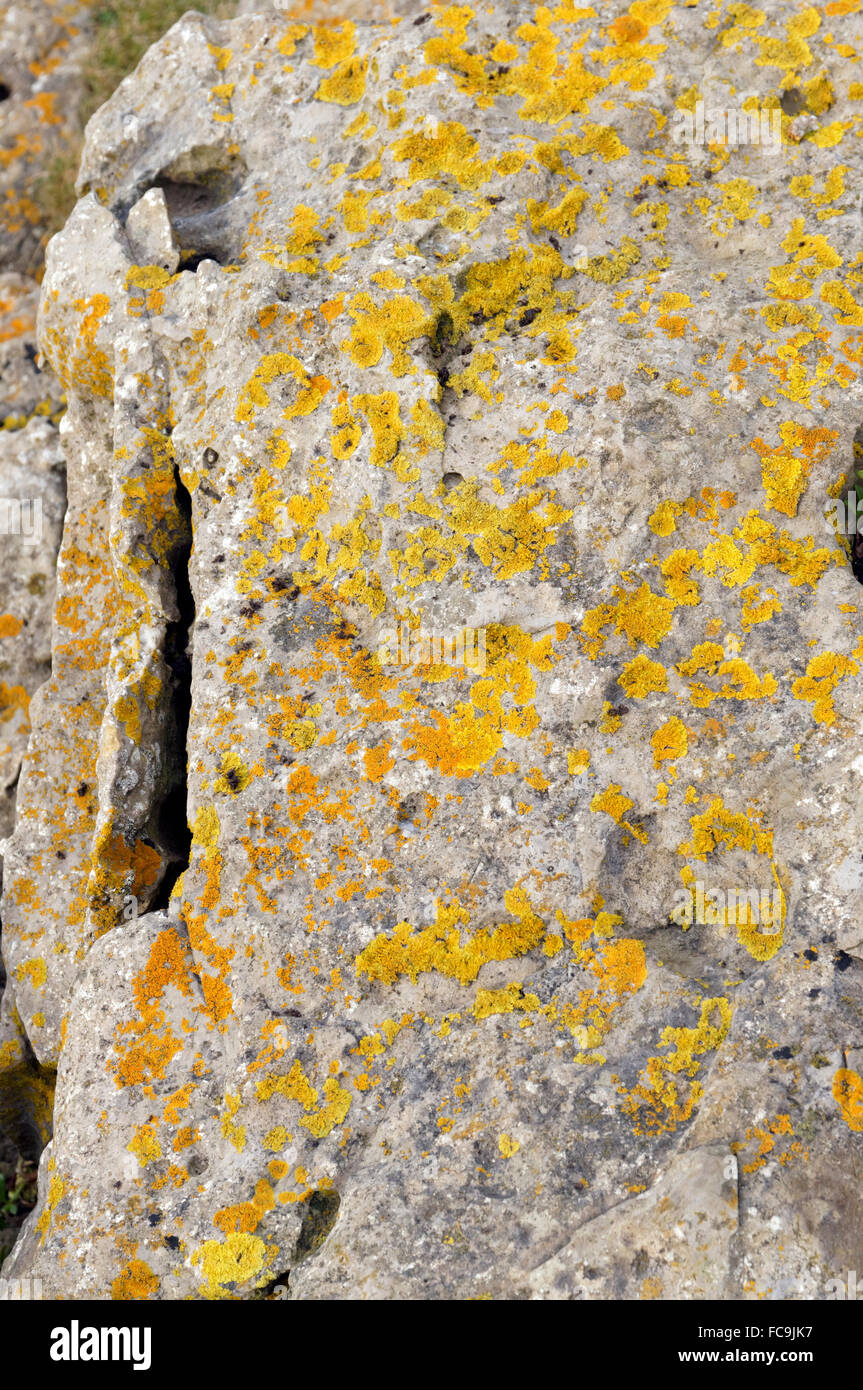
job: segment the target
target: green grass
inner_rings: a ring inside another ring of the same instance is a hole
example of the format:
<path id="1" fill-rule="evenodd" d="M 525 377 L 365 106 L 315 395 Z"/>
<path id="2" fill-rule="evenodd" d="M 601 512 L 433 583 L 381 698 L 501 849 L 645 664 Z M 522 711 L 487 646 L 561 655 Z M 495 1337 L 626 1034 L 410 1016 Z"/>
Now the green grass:
<path id="1" fill-rule="evenodd" d="M 13 1170 L 9 1163 L 0 1163 L 0 1267 L 11 1249 L 17 1234 L 17 1229 L 35 1205 L 37 1199 L 36 1166 L 19 1158 Z"/>
<path id="2" fill-rule="evenodd" d="M 17 1217 L 23 1208 L 28 1209 L 32 1208 L 36 1199 L 36 1175 L 34 1166 L 26 1163 L 23 1159 L 18 1159 L 14 1173 L 0 1170 L 0 1218 Z"/>
<path id="3" fill-rule="evenodd" d="M 63 226 L 75 203 L 74 183 L 80 159 L 84 128 L 90 117 L 111 95 L 124 77 L 134 70 L 145 51 L 169 29 L 183 14 L 192 9 L 221 18 L 232 17 L 236 6 L 226 0 L 111 0 L 94 6 L 91 16 L 92 29 L 88 54 L 83 69 L 84 93 L 77 124 L 66 150 L 54 159 L 37 182 L 34 196 L 42 214 L 47 236 L 52 235 Z"/>

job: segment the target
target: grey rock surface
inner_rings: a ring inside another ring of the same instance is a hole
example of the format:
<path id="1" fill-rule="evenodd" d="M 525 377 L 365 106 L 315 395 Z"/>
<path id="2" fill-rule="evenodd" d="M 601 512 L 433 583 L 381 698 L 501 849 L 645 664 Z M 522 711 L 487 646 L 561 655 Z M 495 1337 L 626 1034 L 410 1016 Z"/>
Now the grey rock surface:
<path id="1" fill-rule="evenodd" d="M 29 731 L 28 708 L 31 696 L 49 674 L 51 614 L 54 606 L 54 573 L 64 506 L 64 465 L 56 428 L 64 403 L 57 378 L 36 358 L 35 325 L 39 288 L 34 277 L 40 272 L 46 231 L 39 186 L 71 144 L 81 92 L 81 61 L 86 46 L 89 7 L 74 0 L 64 5 L 32 0 L 28 3 L 0 5 L 0 552 L 3 562 L 0 571 L 0 839 L 10 833 L 14 818 L 14 790 Z"/>
<path id="2" fill-rule="evenodd" d="M 777 3 L 744 22 L 736 4 L 711 11 L 648 0 L 625 9 L 497 4 L 375 24 L 309 25 L 271 11 L 220 24 L 187 14 L 89 123 L 75 212 L 48 250 L 38 341 L 67 394 L 68 511 L 60 555 L 51 678 L 38 698 L 5 870 L 3 947 L 20 1048 L 4 1094 L 17 1094 L 23 1049 L 40 1075 L 58 1067 L 53 1139 L 42 1156 L 39 1205 L 8 1266 L 61 1297 L 254 1298 L 280 1280 L 295 1298 L 813 1298 L 860 1261 L 863 1142 L 860 801 L 863 623 L 848 541 L 831 523 L 831 496 L 846 496 L 862 409 L 857 16 L 845 16 L 840 43 L 818 11 Z M 769 132 L 780 123 L 782 147 L 719 139 L 717 110 Z M 450 644 L 467 629 L 480 636 L 472 666 Z"/>
<path id="3" fill-rule="evenodd" d="M 44 240 L 44 220 L 37 184 L 49 174 L 55 161 L 64 157 L 77 136 L 76 118 L 81 95 L 81 64 L 87 48 L 90 6 L 85 0 L 69 0 L 61 5 L 48 0 L 30 0 L 0 5 L 0 268 L 34 276 L 41 266 Z"/>

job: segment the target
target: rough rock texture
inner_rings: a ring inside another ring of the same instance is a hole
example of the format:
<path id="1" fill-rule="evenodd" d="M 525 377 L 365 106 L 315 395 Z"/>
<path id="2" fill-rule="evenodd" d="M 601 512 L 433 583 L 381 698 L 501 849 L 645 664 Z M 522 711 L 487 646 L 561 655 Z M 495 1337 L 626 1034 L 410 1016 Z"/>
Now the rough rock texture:
<path id="1" fill-rule="evenodd" d="M 16 786 L 30 729 L 28 703 L 50 672 L 52 611 L 55 599 L 55 566 L 65 503 L 65 468 L 57 427 L 64 402 L 59 382 L 37 357 L 35 327 L 38 286 L 34 278 L 40 271 L 46 233 L 37 190 L 73 137 L 81 89 L 80 68 L 89 6 L 72 1 L 28 0 L 26 4 L 0 5 L 0 551 L 3 561 L 0 571 L 0 850 L 14 823 Z M 11 1082 L 0 1096 L 0 1125 L 26 1153 L 37 1153 L 50 1133 L 50 1081 L 37 1067 L 9 994 L 4 995 L 5 975 L 0 968 L 0 1063 Z"/>
<path id="2" fill-rule="evenodd" d="M 11 831 L 14 814 L 14 788 L 29 729 L 27 714 L 28 700 L 50 671 L 50 617 L 54 601 L 54 571 L 64 504 L 63 462 L 56 427 L 63 404 L 60 386 L 53 374 L 36 362 L 35 323 L 38 289 L 34 277 L 41 269 L 45 232 L 36 189 L 73 137 L 81 87 L 80 64 L 86 42 L 88 6 L 74 0 L 61 4 L 48 0 L 28 0 L 27 4 L 0 5 L 0 495 L 0 542 L 4 561 L 0 578 L 0 838 Z"/>
<path id="3" fill-rule="evenodd" d="M 288 1278 L 292 1297 L 822 1297 L 826 1280 L 860 1267 L 863 1148 L 860 747 L 863 614 L 846 546 L 825 515 L 852 472 L 852 439 L 863 417 L 859 187 L 862 21 L 795 5 L 686 7 L 655 0 L 585 9 L 564 3 L 444 8 L 399 24 L 309 27 L 274 13 L 221 24 L 186 15 L 89 124 L 77 209 L 48 251 L 39 340 L 65 390 L 69 506 L 59 563 L 51 679 L 38 696 L 6 868 L 3 947 L 19 1026 L 0 1085 L 24 1121 L 58 1065 L 53 1140 L 42 1157 L 39 1209 L 20 1237 L 9 1271 L 40 1276 L 49 1296 L 246 1298 Z M 782 148 L 675 143 L 672 132 L 706 92 L 717 107 L 785 105 Z M 485 629 L 486 669 L 381 659 L 384 633 L 403 624 L 416 636 Z M 755 915 L 727 907 L 728 890 L 757 894 Z"/>
<path id="4" fill-rule="evenodd" d="M 37 182 L 45 177 L 55 159 L 63 154 L 75 136 L 75 121 L 81 94 L 80 62 L 87 46 L 88 0 L 24 0 L 0 6 L 0 268 L 35 275 L 42 263 L 43 239 L 42 215 L 35 196 Z"/>
<path id="5" fill-rule="evenodd" d="M 65 467 L 56 427 L 63 407 L 59 383 L 50 371 L 37 365 L 35 321 L 39 290 L 26 276 L 10 273 L 0 276 L 0 533 L 3 561 L 0 573 L 0 836 L 8 835 L 13 826 L 15 788 L 29 732 L 28 699 L 50 673 L 50 632 L 55 593 L 55 567 L 65 505 Z"/>

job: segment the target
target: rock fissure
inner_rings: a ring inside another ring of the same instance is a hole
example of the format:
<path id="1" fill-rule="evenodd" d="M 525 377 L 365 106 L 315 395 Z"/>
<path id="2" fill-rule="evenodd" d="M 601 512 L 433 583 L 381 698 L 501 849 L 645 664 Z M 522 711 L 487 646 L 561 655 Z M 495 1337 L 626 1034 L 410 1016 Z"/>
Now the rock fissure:
<path id="1" fill-rule="evenodd" d="M 184 523 L 184 537 L 169 559 L 173 577 L 177 618 L 166 625 L 164 661 L 170 675 L 169 717 L 171 726 L 168 741 L 168 789 L 162 799 L 157 818 L 159 837 L 168 861 L 152 905 L 153 910 L 167 908 L 175 883 L 188 866 L 191 842 L 187 811 L 187 741 L 192 698 L 192 649 L 195 618 L 195 604 L 189 577 L 189 562 L 192 549 L 192 502 L 175 463 L 174 472 L 176 508 Z"/>

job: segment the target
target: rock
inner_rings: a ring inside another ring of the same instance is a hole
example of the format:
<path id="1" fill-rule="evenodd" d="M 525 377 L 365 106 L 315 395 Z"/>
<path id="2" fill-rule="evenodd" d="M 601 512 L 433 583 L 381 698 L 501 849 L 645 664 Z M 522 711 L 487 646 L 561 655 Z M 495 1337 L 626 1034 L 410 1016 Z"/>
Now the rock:
<path id="1" fill-rule="evenodd" d="M 42 183 L 67 156 L 75 137 L 90 6 L 76 1 L 59 7 L 46 0 L 28 0 L 28 4 L 3 5 L 0 32 L 0 412 L 0 536 L 4 561 L 0 575 L 0 837 L 8 836 L 14 824 L 16 786 L 30 729 L 29 704 L 34 692 L 50 673 L 51 619 L 55 596 L 55 564 L 65 504 L 65 468 L 56 428 L 64 405 L 58 381 L 36 358 L 35 325 L 39 274 L 46 234 Z M 51 1084 L 37 1066 L 11 997 L 0 1000 L 0 1064 L 6 1081 L 0 1101 L 0 1124 L 25 1153 L 38 1152 L 50 1134 Z"/>
<path id="2" fill-rule="evenodd" d="M 131 254 L 136 261 L 155 266 L 171 275 L 177 271 L 179 264 L 179 252 L 168 213 L 164 194 L 161 189 L 153 188 L 143 195 L 131 209 L 126 224 L 126 233 Z"/>
<path id="3" fill-rule="evenodd" d="M 50 673 L 51 622 L 55 593 L 55 566 L 65 506 L 65 469 L 56 426 L 62 413 L 62 392 L 52 373 L 38 365 L 35 343 L 35 319 L 39 288 L 29 278 L 12 273 L 0 276 L 0 541 L 5 559 L 0 576 L 0 836 L 8 836 L 14 824 L 15 789 L 30 728 L 28 712 L 30 698 Z"/>
<path id="4" fill-rule="evenodd" d="M 695 7 L 536 8 L 521 1 L 379 24 L 308 25 L 273 12 L 222 23 L 185 15 L 89 124 L 75 212 L 48 250 L 38 340 L 67 394 L 68 511 L 59 562 L 52 677 L 36 700 L 4 890 L 4 956 L 32 1077 L 58 1067 L 53 1138 L 42 1156 L 39 1206 L 9 1260 L 9 1275 L 39 1277 L 49 1298 L 260 1298 L 275 1280 L 295 1298 L 810 1298 L 860 1261 L 863 1089 L 856 1031 L 861 1001 L 859 753 L 861 598 L 829 500 L 848 491 L 860 402 L 854 66 L 815 12 L 782 3 L 720 33 Z M 723 102 L 756 92 L 768 134 L 780 94 L 795 88 L 820 125 L 798 143 L 706 144 L 720 80 Z"/>
<path id="5" fill-rule="evenodd" d="M 29 730 L 28 707 L 30 697 L 50 672 L 50 617 L 54 602 L 54 570 L 65 501 L 64 466 L 56 429 L 63 407 L 62 391 L 52 373 L 36 360 L 35 327 L 38 286 L 32 277 L 40 269 L 46 232 L 38 185 L 74 139 L 89 7 L 76 1 L 59 7 L 45 0 L 34 0 L 26 5 L 4 5 L 0 47 L 0 391 L 0 539 L 4 554 L 0 591 L 0 836 L 9 835 L 14 820 L 14 791 Z"/>
<path id="6" fill-rule="evenodd" d="M 50 173 L 53 163 L 67 155 L 77 137 L 77 114 L 82 92 L 81 63 L 86 51 L 90 5 L 83 0 L 56 5 L 50 0 L 30 0 L 2 5 L 3 24 L 0 34 L 0 268 L 32 275 L 40 268 L 44 242 L 44 220 L 37 184 Z"/>
<path id="7" fill-rule="evenodd" d="M 0 539 L 5 559 L 0 578 L 0 834 L 9 835 L 14 822 L 15 789 L 30 730 L 28 710 L 31 696 L 50 673 L 51 643 L 51 617 L 55 594 L 55 566 L 65 507 L 65 477 L 56 426 L 46 419 L 32 418 L 23 429 L 0 432 Z"/>
<path id="8" fill-rule="evenodd" d="M 738 1233 L 738 1200 L 736 1162 L 722 1145 L 716 1149 L 691 1149 L 671 1157 L 668 1167 L 651 1188 L 579 1227 L 571 1241 L 529 1273 L 531 1296 L 547 1299 L 559 1296 L 570 1298 L 662 1297 L 668 1283 L 678 1298 L 721 1298 L 726 1295 L 734 1272 L 734 1246 Z M 638 1274 L 649 1269 L 655 1270 L 637 1287 Z"/>
<path id="9" fill-rule="evenodd" d="M 62 410 L 62 393 L 52 373 L 37 362 L 35 331 L 39 289 L 33 279 L 13 273 L 0 275 L 0 421 L 4 434 L 22 429 L 30 418 L 48 419 L 56 423 Z"/>

